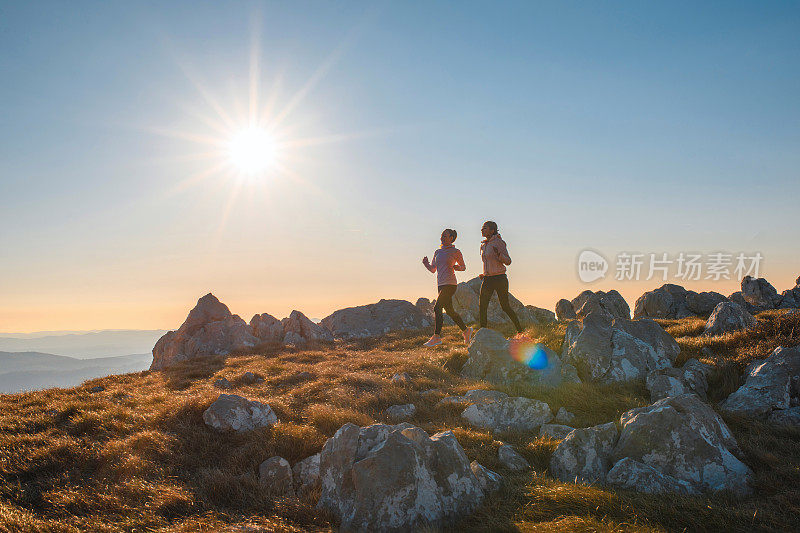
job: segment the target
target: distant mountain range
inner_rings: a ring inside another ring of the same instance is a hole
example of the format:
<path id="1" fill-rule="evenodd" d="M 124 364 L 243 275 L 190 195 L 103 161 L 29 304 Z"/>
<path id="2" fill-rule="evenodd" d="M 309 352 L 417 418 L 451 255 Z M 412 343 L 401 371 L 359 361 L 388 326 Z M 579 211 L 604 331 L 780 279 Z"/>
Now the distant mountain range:
<path id="1" fill-rule="evenodd" d="M 15 352 L 36 352 L 66 356 L 81 359 L 102 358 L 135 354 L 142 354 L 151 352 L 155 343 L 167 331 L 163 330 L 101 330 L 84 332 L 43 332 L 23 334 L 15 333 L 0 333 L 0 351 Z M 0 373 L 4 368 L 0 366 Z"/>
<path id="2" fill-rule="evenodd" d="M 29 390 L 38 390 L 53 387 L 72 387 L 78 385 L 85 380 L 108 375 L 142 371 L 149 367 L 153 356 L 149 353 L 84 359 L 38 352 L 0 352 L 0 393 L 14 393 Z"/>

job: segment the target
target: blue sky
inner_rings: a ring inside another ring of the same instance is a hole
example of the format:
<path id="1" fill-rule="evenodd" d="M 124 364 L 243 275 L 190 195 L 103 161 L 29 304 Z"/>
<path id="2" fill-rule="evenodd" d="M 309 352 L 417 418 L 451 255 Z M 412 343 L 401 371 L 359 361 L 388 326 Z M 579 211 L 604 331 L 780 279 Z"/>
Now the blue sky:
<path id="1" fill-rule="evenodd" d="M 434 282 L 418 260 L 435 249 L 442 227 L 456 227 L 470 277 L 479 273 L 479 228 L 484 219 L 496 219 L 515 261 L 510 270 L 512 291 L 526 303 L 547 307 L 586 288 L 575 276 L 574 261 L 586 246 L 605 252 L 762 251 L 763 273 L 782 291 L 797 277 L 797 188 L 800 178 L 800 4 L 789 2 L 448 2 L 165 2 L 4 2 L 0 4 L 0 241 L 5 256 L 0 268 L 0 330 L 176 326 L 196 299 L 210 290 L 247 319 L 257 311 L 283 316 L 295 307 L 313 316 L 387 297 L 411 299 L 434 294 Z M 218 117 L 211 100 L 237 121 L 247 118 L 251 56 L 257 50 L 260 103 L 273 99 L 290 139 L 336 139 L 293 149 L 286 176 L 242 183 L 221 174 L 184 182 L 214 166 L 214 159 L 194 157 L 204 146 L 173 134 L 219 136 L 203 117 Z M 612 278 L 590 288 L 617 288 L 631 301 L 658 282 L 616 282 Z M 737 282 L 684 284 L 730 294 Z"/>

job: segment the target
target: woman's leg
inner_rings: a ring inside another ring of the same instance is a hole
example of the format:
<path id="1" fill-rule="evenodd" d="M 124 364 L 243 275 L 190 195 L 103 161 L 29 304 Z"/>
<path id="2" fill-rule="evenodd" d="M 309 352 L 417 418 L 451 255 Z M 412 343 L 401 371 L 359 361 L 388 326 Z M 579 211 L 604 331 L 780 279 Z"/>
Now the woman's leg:
<path id="1" fill-rule="evenodd" d="M 452 298 L 457 288 L 457 285 L 444 285 L 439 292 L 439 296 L 437 299 L 437 305 L 440 305 L 457 326 L 463 331 L 467 328 L 460 316 L 453 307 Z"/>
<path id="2" fill-rule="evenodd" d="M 442 305 L 441 301 L 442 295 L 442 291 L 441 289 L 446 286 L 441 286 L 434 306 L 435 328 L 435 335 L 440 335 L 443 324 Z"/>
<path id="3" fill-rule="evenodd" d="M 495 286 L 493 281 L 493 277 L 485 276 L 482 280 L 479 295 L 479 322 L 481 328 L 487 327 L 487 316 L 488 308 L 492 295 L 495 290 Z"/>
<path id="4" fill-rule="evenodd" d="M 504 276 L 498 276 L 498 280 L 496 288 L 500 305 L 503 310 L 510 318 L 519 333 L 524 332 L 520 325 L 518 318 L 514 310 L 511 308 L 509 300 L 509 284 L 507 276 L 503 275 Z"/>

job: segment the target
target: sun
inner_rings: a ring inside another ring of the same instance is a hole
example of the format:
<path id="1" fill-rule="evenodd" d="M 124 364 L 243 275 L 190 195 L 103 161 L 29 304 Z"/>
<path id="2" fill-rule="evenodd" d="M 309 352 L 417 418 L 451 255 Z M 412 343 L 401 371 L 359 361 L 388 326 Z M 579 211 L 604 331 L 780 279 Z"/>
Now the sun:
<path id="1" fill-rule="evenodd" d="M 231 163 L 239 172 L 249 175 L 259 175 L 264 174 L 275 167 L 277 152 L 277 144 L 273 135 L 267 130 L 261 127 L 249 127 L 232 134 L 228 146 L 228 153 Z"/>

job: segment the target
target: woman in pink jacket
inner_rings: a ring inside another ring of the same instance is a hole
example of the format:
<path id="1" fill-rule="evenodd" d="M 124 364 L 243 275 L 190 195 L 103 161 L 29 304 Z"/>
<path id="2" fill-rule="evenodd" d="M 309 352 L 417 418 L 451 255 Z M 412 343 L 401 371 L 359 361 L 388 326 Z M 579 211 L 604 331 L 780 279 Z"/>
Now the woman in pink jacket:
<path id="1" fill-rule="evenodd" d="M 496 222 L 486 221 L 481 228 L 481 232 L 484 239 L 480 247 L 480 252 L 483 264 L 483 271 L 479 299 L 479 312 L 480 328 L 487 327 L 487 311 L 493 293 L 497 292 L 500 305 L 503 310 L 509 317 L 519 333 L 523 331 L 515 312 L 511 307 L 509 301 L 509 283 L 506 271 L 506 266 L 512 263 L 505 243 L 499 235 Z"/>
<path id="2" fill-rule="evenodd" d="M 426 255 L 422 261 L 424 266 L 432 273 L 437 273 L 438 296 L 434 305 L 435 325 L 435 333 L 423 346 L 430 347 L 442 344 L 441 333 L 443 322 L 442 308 L 455 323 L 462 330 L 465 344 L 469 344 L 472 334 L 472 328 L 467 328 L 459 314 L 453 308 L 452 299 L 457 287 L 457 279 L 454 271 L 464 271 L 466 268 L 462 254 L 453 244 L 457 236 L 456 230 L 446 228 L 441 235 L 441 247 L 434 252 L 432 263 Z"/>

